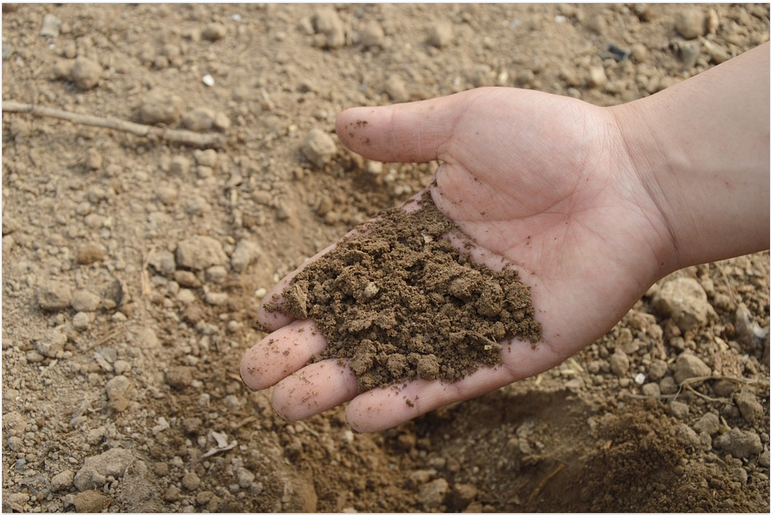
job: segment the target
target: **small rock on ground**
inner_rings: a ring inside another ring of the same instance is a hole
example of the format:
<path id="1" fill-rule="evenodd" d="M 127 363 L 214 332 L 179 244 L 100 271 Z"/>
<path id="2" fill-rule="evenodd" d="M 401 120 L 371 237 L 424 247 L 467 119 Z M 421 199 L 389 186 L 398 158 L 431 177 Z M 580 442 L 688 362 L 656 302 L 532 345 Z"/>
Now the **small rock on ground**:
<path id="1" fill-rule="evenodd" d="M 311 163 L 320 168 L 330 161 L 336 153 L 337 149 L 334 140 L 327 133 L 320 129 L 312 129 L 306 137 L 302 145 L 301 150 L 303 154 Z"/>
<path id="2" fill-rule="evenodd" d="M 246 239 L 242 239 L 237 244 L 231 256 L 231 265 L 233 270 L 240 273 L 259 258 L 260 252 L 259 246 L 255 243 Z"/>
<path id="3" fill-rule="evenodd" d="M 681 277 L 669 281 L 662 285 L 653 298 L 653 306 L 660 314 L 671 317 L 678 327 L 683 331 L 693 330 L 704 326 L 708 322 L 709 316 L 715 312 L 708 302 L 706 293 L 700 283 L 693 278 Z"/>
<path id="4" fill-rule="evenodd" d="M 425 507 L 430 510 L 439 508 L 444 502 L 446 497 L 449 492 L 449 483 L 443 478 L 439 478 L 421 487 L 419 492 L 419 496 Z"/>
<path id="5" fill-rule="evenodd" d="M 709 366 L 697 356 L 689 353 L 684 353 L 679 355 L 675 363 L 674 376 L 677 383 L 680 384 L 687 379 L 695 377 L 707 377 L 711 376 L 711 370 Z"/>
<path id="6" fill-rule="evenodd" d="M 98 85 L 102 71 L 101 66 L 96 62 L 90 59 L 83 57 L 78 57 L 70 70 L 70 79 L 80 88 L 84 90 L 89 90 Z"/>
<path id="7" fill-rule="evenodd" d="M 345 43 L 345 30 L 342 21 L 335 10 L 331 8 L 324 8 L 316 11 L 313 17 L 313 23 L 314 29 L 317 34 L 322 34 L 325 38 L 324 46 L 331 49 L 341 48 Z"/>
<path id="8" fill-rule="evenodd" d="M 449 23 L 439 22 L 430 27 L 428 32 L 427 43 L 432 46 L 439 48 L 444 48 L 450 45 L 454 39 L 453 27 Z"/>
<path id="9" fill-rule="evenodd" d="M 695 8 L 686 9 L 680 12 L 677 17 L 676 24 L 676 29 L 678 33 L 686 39 L 693 39 L 698 37 L 704 35 L 706 18 L 704 12 L 699 7 L 693 7 Z"/>
<path id="10" fill-rule="evenodd" d="M 205 236 L 194 236 L 179 243 L 176 250 L 176 262 L 178 266 L 195 270 L 203 270 L 215 265 L 225 265 L 228 259 L 219 241 L 211 237 Z"/>
<path id="11" fill-rule="evenodd" d="M 104 484 L 106 476 L 121 477 L 130 463 L 135 459 L 129 450 L 119 448 L 113 448 L 99 455 L 86 458 L 83 466 L 77 473 L 74 478 L 74 484 L 78 490 L 83 491 L 93 489 Z"/>
<path id="12" fill-rule="evenodd" d="M 733 428 L 728 432 L 717 437 L 713 441 L 713 446 L 718 449 L 721 449 L 736 458 L 748 458 L 754 454 L 759 454 L 763 449 L 760 438 L 756 433 L 748 431 L 744 431 L 737 428 Z"/>
<path id="13" fill-rule="evenodd" d="M 66 309 L 70 305 L 72 298 L 72 291 L 68 285 L 54 281 L 50 281 L 42 285 L 38 292 L 38 301 L 40 308 L 46 311 L 56 311 Z"/>
<path id="14" fill-rule="evenodd" d="M 112 502 L 111 498 L 95 490 L 88 490 L 78 493 L 74 498 L 73 503 L 75 507 L 75 511 L 79 513 L 99 513 L 106 509 Z"/>
<path id="15" fill-rule="evenodd" d="M 157 124 L 159 123 L 169 125 L 174 123 L 179 120 L 182 110 L 182 100 L 179 96 L 167 91 L 156 89 L 145 95 L 142 103 L 139 107 L 139 118 L 142 123 L 147 124 Z"/>

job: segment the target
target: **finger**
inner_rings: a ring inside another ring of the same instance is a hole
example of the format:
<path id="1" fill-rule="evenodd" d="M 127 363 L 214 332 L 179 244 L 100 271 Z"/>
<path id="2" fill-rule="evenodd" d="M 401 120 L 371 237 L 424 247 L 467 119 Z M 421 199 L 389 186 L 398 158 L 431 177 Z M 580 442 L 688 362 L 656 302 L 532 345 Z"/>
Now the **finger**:
<path id="1" fill-rule="evenodd" d="M 352 399 L 358 394 L 358 382 L 352 371 L 343 363 L 336 359 L 330 359 L 311 364 L 279 382 L 273 390 L 272 401 L 273 408 L 280 416 L 289 421 L 300 420 L 322 412 Z"/>
<path id="2" fill-rule="evenodd" d="M 552 367 L 555 359 L 549 346 L 539 344 L 534 350 L 528 342 L 516 341 L 502 351 L 506 362 L 513 365 L 501 365 L 494 368 L 482 368 L 454 383 L 439 381 L 415 380 L 402 387 L 398 385 L 370 390 L 354 398 L 348 406 L 346 411 L 348 424 L 355 430 L 361 432 L 374 432 L 389 429 L 423 414 L 449 404 L 479 396 L 521 379 L 535 375 Z"/>
<path id="3" fill-rule="evenodd" d="M 464 111 L 464 106 L 478 93 L 472 92 L 466 92 L 424 101 L 378 107 L 359 107 L 347 109 L 338 115 L 336 122 L 336 131 L 340 139 L 346 147 L 368 158 L 384 162 L 423 162 L 437 159 L 440 153 L 440 148 L 450 139 L 458 119 Z"/>
<path id="4" fill-rule="evenodd" d="M 310 359 L 325 348 L 326 342 L 321 333 L 312 320 L 303 320 L 293 322 L 277 330 L 250 348 L 242 358 L 240 366 L 241 377 L 246 386 L 254 390 L 259 390 L 272 386 L 287 376 L 295 372 L 307 364 Z"/>

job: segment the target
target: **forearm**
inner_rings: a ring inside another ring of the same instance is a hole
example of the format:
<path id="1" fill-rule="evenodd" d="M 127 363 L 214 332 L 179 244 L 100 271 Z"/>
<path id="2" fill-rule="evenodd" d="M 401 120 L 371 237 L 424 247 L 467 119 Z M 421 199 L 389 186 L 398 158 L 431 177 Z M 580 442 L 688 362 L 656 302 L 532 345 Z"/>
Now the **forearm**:
<path id="1" fill-rule="evenodd" d="M 713 261 L 766 249 L 769 245 L 769 44 L 767 43 L 721 65 L 650 97 L 610 109 L 617 119 L 628 150 L 645 186 L 664 216 L 671 235 L 671 259 L 673 268 Z"/>

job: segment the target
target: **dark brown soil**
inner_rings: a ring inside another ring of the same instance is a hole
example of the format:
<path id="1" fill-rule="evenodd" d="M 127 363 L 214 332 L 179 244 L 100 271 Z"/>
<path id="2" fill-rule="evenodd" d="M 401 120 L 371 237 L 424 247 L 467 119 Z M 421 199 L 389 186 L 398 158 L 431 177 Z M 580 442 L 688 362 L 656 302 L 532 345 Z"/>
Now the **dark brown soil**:
<path id="1" fill-rule="evenodd" d="M 517 337 L 535 344 L 541 337 L 540 325 L 535 319 L 529 290 L 518 278 L 516 270 L 496 271 L 471 261 L 444 236 L 450 233 L 460 237 L 466 247 L 474 243 L 436 208 L 427 191 L 417 200 L 418 210 L 390 209 L 343 240 L 333 250 L 303 269 L 283 292 L 285 301 L 280 305 L 270 304 L 269 310 L 286 312 L 297 319 L 313 318 L 329 344 L 318 358 L 349 358 L 351 368 L 358 378 L 360 391 L 414 378 L 456 381 L 476 370 L 479 365 L 494 366 L 501 363 L 502 342 Z"/>

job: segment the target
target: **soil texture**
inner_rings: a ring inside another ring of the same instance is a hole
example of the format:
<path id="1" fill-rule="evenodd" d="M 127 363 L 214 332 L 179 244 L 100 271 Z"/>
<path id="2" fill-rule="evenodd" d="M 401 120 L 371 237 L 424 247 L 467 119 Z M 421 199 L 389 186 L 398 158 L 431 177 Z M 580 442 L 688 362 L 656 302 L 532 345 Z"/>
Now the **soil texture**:
<path id="1" fill-rule="evenodd" d="M 608 107 L 651 95 L 769 40 L 769 4 L 424 4 L 2 4 L 2 99 L 14 102 L 196 134 L 223 144 L 209 148 L 25 113 L 2 113 L 2 509 L 7 512 L 281 512 L 769 511 L 769 252 L 684 269 L 654 285 L 611 331 L 556 368 L 484 396 L 437 410 L 378 434 L 354 434 L 346 424 L 343 406 L 294 424 L 280 419 L 270 407 L 271 391 L 247 392 L 237 375 L 242 353 L 267 335 L 254 326 L 259 302 L 282 277 L 377 213 L 408 200 L 432 182 L 437 163 L 405 164 L 368 161 L 344 149 L 334 132 L 335 117 L 343 108 L 422 100 L 482 86 L 531 88 Z M 351 277 L 353 292 L 385 294 Z"/>
<path id="2" fill-rule="evenodd" d="M 407 204 L 406 209 L 394 208 L 382 212 L 372 221 L 365 223 L 352 235 L 346 237 L 331 251 L 304 268 L 284 291 L 282 305 L 269 305 L 268 310 L 282 310 L 298 319 L 313 319 L 329 344 L 318 358 L 348 358 L 350 367 L 358 379 L 360 391 L 416 378 L 457 381 L 477 369 L 479 365 L 494 366 L 501 363 L 502 342 L 517 337 L 535 344 L 540 338 L 540 325 L 536 322 L 528 288 L 519 281 L 516 270 L 494 271 L 486 266 L 473 263 L 445 237 L 452 234 L 465 244 L 473 247 L 473 241 L 459 230 L 455 224 L 440 213 L 427 191 Z"/>

